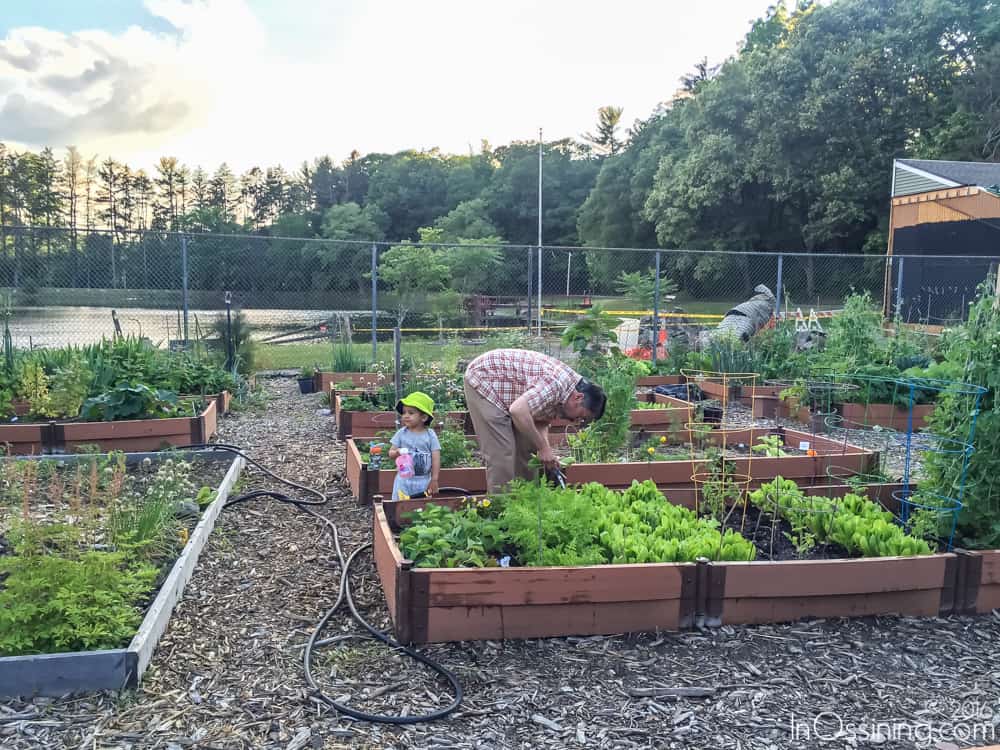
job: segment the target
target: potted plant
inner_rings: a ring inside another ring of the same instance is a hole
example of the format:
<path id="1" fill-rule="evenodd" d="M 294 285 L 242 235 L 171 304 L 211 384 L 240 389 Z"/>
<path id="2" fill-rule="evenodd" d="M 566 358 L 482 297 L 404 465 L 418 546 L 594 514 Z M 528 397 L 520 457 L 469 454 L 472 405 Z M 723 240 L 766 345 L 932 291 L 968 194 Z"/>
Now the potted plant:
<path id="1" fill-rule="evenodd" d="M 298 377 L 298 381 L 299 389 L 301 394 L 309 394 L 315 392 L 315 386 L 314 379 L 316 370 L 312 367 L 303 367 Z"/>

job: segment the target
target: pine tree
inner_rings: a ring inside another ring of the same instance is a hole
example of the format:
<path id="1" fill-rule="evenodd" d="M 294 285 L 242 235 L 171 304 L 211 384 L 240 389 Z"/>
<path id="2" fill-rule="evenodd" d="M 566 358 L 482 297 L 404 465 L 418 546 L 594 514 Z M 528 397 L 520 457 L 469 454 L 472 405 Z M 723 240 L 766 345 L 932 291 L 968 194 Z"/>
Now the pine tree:
<path id="1" fill-rule="evenodd" d="M 584 139 L 593 145 L 595 149 L 604 154 L 614 155 L 623 147 L 624 142 L 618 139 L 616 133 L 618 129 L 623 111 L 621 107 L 605 106 L 598 109 L 599 116 L 596 134 L 585 134 Z"/>

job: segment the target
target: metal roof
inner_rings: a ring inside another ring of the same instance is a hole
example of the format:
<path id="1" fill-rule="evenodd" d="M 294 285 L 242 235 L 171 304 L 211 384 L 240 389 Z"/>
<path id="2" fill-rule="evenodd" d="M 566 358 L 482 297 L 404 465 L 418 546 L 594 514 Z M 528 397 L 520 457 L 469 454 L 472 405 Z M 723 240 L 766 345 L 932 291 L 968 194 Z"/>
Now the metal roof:
<path id="1" fill-rule="evenodd" d="M 1000 163 L 994 162 L 971 162 L 938 160 L 896 159 L 896 163 L 940 178 L 958 185 L 986 187 L 1000 184 Z"/>

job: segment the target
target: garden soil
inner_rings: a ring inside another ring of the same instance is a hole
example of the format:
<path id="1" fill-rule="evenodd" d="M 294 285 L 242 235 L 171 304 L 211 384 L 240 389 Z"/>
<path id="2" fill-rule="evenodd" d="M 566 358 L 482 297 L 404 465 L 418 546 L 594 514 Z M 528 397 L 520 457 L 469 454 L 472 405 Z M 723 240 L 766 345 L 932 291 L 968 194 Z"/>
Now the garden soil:
<path id="1" fill-rule="evenodd" d="M 506 642 L 472 642 L 430 646 L 422 650 L 458 675 L 466 692 L 461 708 L 446 720 L 406 728 L 346 720 L 311 697 L 302 677 L 302 649 L 315 623 L 336 598 L 337 569 L 331 539 L 319 522 L 287 505 L 262 500 L 224 512 L 138 691 L 0 703 L 0 745 L 6 750 L 71 748 L 254 749 L 308 750 L 315 748 L 686 748 L 913 747 L 919 726 L 943 728 L 938 748 L 991 744 L 1000 710 L 1000 616 L 805 622 L 779 626 L 733 627 L 702 631 Z M 236 413 L 221 423 L 220 440 L 241 445 L 279 473 L 332 493 L 326 514 L 340 526 L 342 544 L 349 550 L 369 539 L 370 509 L 356 507 L 343 486 L 343 448 L 316 395 L 301 396 L 291 377 L 259 379 L 270 401 L 260 411 Z M 412 714 L 441 707 L 450 700 L 443 686 L 412 662 L 362 639 L 322 651 L 313 670 L 329 695 L 367 711 Z M 357 605 L 379 627 L 388 627 L 388 617 L 375 572 L 367 555 L 356 568 Z M 274 486 L 250 470 L 240 490 Z M 359 632 L 346 618 L 335 618 L 330 635 Z M 976 742 L 950 740 L 948 730 L 980 731 Z M 840 720 L 846 733 L 829 742 L 816 742 L 818 732 L 833 738 Z M 870 728 L 867 740 L 850 733 L 849 723 Z M 908 738 L 903 731 L 874 722 L 897 722 L 914 728 Z"/>

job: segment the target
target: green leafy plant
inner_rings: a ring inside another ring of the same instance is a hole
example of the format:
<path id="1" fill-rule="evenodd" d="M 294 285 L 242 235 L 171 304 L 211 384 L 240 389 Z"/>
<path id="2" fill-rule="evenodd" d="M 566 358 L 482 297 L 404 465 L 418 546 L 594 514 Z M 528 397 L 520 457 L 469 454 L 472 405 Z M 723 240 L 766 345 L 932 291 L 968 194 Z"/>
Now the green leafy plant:
<path id="1" fill-rule="evenodd" d="M 615 343 L 617 339 L 614 329 L 618 323 L 617 319 L 605 313 L 601 305 L 596 304 L 584 314 L 580 316 L 571 324 L 564 329 L 562 336 L 562 344 L 570 347 L 582 357 L 596 357 L 603 353 L 605 349 Z"/>
<path id="2" fill-rule="evenodd" d="M 338 373 L 345 372 L 363 372 L 366 368 L 366 363 L 356 351 L 352 343 L 348 342 L 333 343 L 332 362 L 333 371 Z"/>
<path id="3" fill-rule="evenodd" d="M 440 457 L 442 468 L 465 467 L 479 465 L 472 453 L 475 443 L 466 436 L 461 428 L 446 421 L 438 426 L 435 430 L 441 446 Z"/>
<path id="4" fill-rule="evenodd" d="M 779 476 L 773 482 L 765 483 L 750 493 L 750 501 L 762 510 L 787 520 L 800 538 L 803 533 L 808 533 L 816 543 L 822 544 L 831 542 L 841 545 L 850 553 L 866 556 L 905 556 L 930 554 L 932 550 L 924 540 L 907 534 L 895 521 L 893 515 L 866 498 L 852 493 L 838 499 L 806 496 L 796 484 Z"/>
<path id="5" fill-rule="evenodd" d="M 118 420 L 151 418 L 171 416 L 178 406 L 177 394 L 166 391 L 157 391 L 143 384 L 121 384 L 104 394 L 88 399 L 82 404 L 81 417 L 86 421 L 113 421 Z"/>
<path id="6" fill-rule="evenodd" d="M 123 553 L 88 551 L 71 558 L 53 554 L 24 555 L 18 554 L 0 557 L 0 577 L 5 577 L 0 592 L 0 656 L 118 648 L 129 642 L 143 617 L 137 605 L 149 591 L 157 575 L 157 567 L 143 563 L 128 563 Z"/>
<path id="7" fill-rule="evenodd" d="M 24 363 L 17 381 L 16 390 L 17 396 L 29 402 L 29 415 L 35 417 L 44 417 L 51 416 L 51 399 L 49 389 L 49 380 L 45 373 L 43 367 L 36 361 L 32 360 Z"/>
<path id="8" fill-rule="evenodd" d="M 341 411 L 361 411 L 365 412 L 376 411 L 385 411 L 388 409 L 368 399 L 360 396 L 347 396 L 341 398 Z"/>
<path id="9" fill-rule="evenodd" d="M 523 565 L 576 565 L 692 561 L 700 557 L 718 560 L 752 560 L 756 554 L 753 544 L 729 528 L 721 534 L 714 522 L 698 519 L 692 511 L 668 503 L 652 481 L 636 482 L 625 492 L 616 492 L 594 482 L 578 488 L 563 489 L 536 482 L 515 481 L 487 513 L 480 504 L 455 511 L 429 506 L 411 517 L 411 525 L 399 537 L 402 551 L 419 566 L 461 565 L 481 566 L 498 564 L 491 557 L 507 552 Z"/>
<path id="10" fill-rule="evenodd" d="M 182 501 L 194 501 L 199 495 L 190 477 L 191 465 L 187 462 L 169 459 L 158 467 L 148 486 L 140 492 L 132 492 L 122 496 L 111 509 L 107 523 L 109 537 L 116 548 L 129 551 L 130 555 L 152 560 L 166 557 L 176 546 L 178 525 L 175 512 Z"/>
<path id="11" fill-rule="evenodd" d="M 447 507 L 431 504 L 407 516 L 412 523 L 400 535 L 400 548 L 407 558 L 413 560 L 416 567 L 496 567 L 495 555 L 502 550 L 503 534 L 497 521 L 480 517 L 478 507 L 474 506 L 455 511 Z"/>
<path id="12" fill-rule="evenodd" d="M 776 434 L 771 434 L 764 436 L 759 436 L 757 443 L 750 448 L 753 453 L 760 453 L 767 457 L 784 457 L 788 455 L 782 448 L 784 444 L 782 437 Z"/>
<path id="13" fill-rule="evenodd" d="M 254 362 L 256 351 L 256 345 L 252 337 L 253 331 L 242 309 L 234 308 L 230 316 L 230 325 L 227 331 L 227 318 L 221 317 L 215 320 L 212 325 L 212 331 L 219 341 L 223 342 L 222 348 L 225 352 L 225 341 L 228 333 L 232 343 L 233 361 L 232 366 L 234 371 L 244 375 L 250 375 L 254 370 Z"/>
<path id="14" fill-rule="evenodd" d="M 760 367 L 753 350 L 738 337 L 733 335 L 712 338 L 705 351 L 710 360 L 710 371 L 718 373 L 738 373 L 742 374 L 759 373 Z M 734 381 L 736 385 L 751 384 L 742 380 L 738 382 Z"/>
<path id="15" fill-rule="evenodd" d="M 656 276 L 654 270 L 645 271 L 621 272 L 615 283 L 615 290 L 627 298 L 629 302 L 643 310 L 651 310 L 654 304 Z M 668 276 L 662 275 L 660 279 L 660 293 L 662 302 L 664 296 L 676 293 L 678 287 Z"/>
<path id="16" fill-rule="evenodd" d="M 924 478 L 919 483 L 920 490 L 932 496 L 961 499 L 963 504 L 957 519 L 956 544 L 971 549 L 994 549 L 1000 547 L 1000 505 L 996 500 L 996 485 L 1000 472 L 1000 401 L 996 398 L 1000 389 L 1000 312 L 995 305 L 995 276 L 981 286 L 976 300 L 970 305 L 966 322 L 945 331 L 941 345 L 945 364 L 966 383 L 985 388 L 986 392 L 977 398 L 970 388 L 957 385 L 939 384 L 941 392 L 928 427 L 942 445 L 963 446 L 969 442 L 975 420 L 974 446 L 967 456 L 964 450 L 929 451 L 923 455 Z"/>
<path id="17" fill-rule="evenodd" d="M 800 557 L 806 557 L 815 549 L 817 541 L 815 534 L 805 527 L 793 527 L 792 533 L 785 533 L 785 537 L 792 543 Z"/>
<path id="18" fill-rule="evenodd" d="M 57 369 L 52 378 L 52 384 L 49 401 L 49 411 L 54 416 L 74 418 L 79 415 L 83 403 L 89 392 L 92 374 L 80 360 L 74 358 L 67 366 Z"/>

